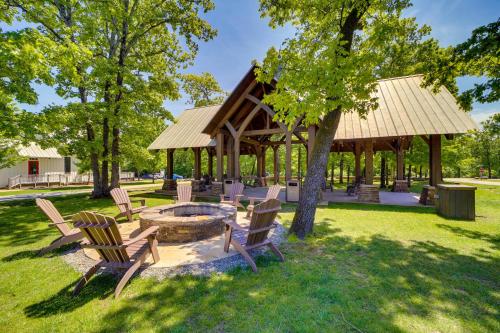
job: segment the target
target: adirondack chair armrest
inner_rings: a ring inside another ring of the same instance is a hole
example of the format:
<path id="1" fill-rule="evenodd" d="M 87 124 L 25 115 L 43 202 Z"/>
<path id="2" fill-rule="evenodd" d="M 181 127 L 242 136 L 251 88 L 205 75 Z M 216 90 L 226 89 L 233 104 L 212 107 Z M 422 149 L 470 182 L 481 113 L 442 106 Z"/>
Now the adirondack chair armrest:
<path id="1" fill-rule="evenodd" d="M 129 246 L 139 241 L 149 237 L 153 235 L 155 235 L 159 228 L 159 226 L 152 226 L 147 229 L 141 232 L 140 234 L 133 238 L 123 243 L 124 246 Z"/>
<path id="2" fill-rule="evenodd" d="M 235 222 L 233 222 L 225 221 L 226 226 L 231 227 L 233 229 L 235 229 L 241 231 L 247 232 L 250 230 L 247 228 L 243 227 Z"/>
<path id="3" fill-rule="evenodd" d="M 249 204 L 252 205 L 256 204 L 255 203 L 255 202 L 260 201 L 264 201 L 265 199 L 265 198 L 249 197 L 248 198 L 250 202 Z"/>
<path id="4" fill-rule="evenodd" d="M 72 221 L 69 220 L 66 220 L 62 222 L 52 222 L 47 225 L 54 227 L 58 225 L 65 224 L 66 224 Z"/>
<path id="5" fill-rule="evenodd" d="M 69 215 L 64 215 L 62 216 L 64 220 L 69 220 L 76 214 L 67 214 Z"/>
<path id="6" fill-rule="evenodd" d="M 237 194 L 235 197 L 235 202 L 239 202 L 243 197 L 244 199 L 244 195 L 242 194 Z"/>

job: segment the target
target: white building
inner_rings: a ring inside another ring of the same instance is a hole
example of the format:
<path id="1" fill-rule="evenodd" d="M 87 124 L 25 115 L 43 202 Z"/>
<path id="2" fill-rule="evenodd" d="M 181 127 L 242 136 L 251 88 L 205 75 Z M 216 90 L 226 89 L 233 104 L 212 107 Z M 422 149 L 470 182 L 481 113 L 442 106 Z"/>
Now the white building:
<path id="1" fill-rule="evenodd" d="M 10 182 L 10 186 L 22 184 L 35 184 L 46 185 L 52 183 L 64 184 L 76 182 L 84 182 L 89 180 L 81 178 L 83 176 L 78 174 L 77 159 L 71 156 L 61 156 L 55 148 L 42 149 L 39 145 L 33 143 L 28 146 L 19 148 L 18 154 L 26 159 L 8 168 L 0 169 L 0 187 L 8 187 Z"/>

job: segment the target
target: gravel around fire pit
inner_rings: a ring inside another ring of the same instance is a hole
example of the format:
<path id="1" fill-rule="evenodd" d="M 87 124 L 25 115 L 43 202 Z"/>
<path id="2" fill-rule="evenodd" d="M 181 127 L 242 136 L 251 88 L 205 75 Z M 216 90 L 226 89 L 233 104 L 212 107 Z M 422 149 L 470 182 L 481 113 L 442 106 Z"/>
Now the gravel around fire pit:
<path id="1" fill-rule="evenodd" d="M 228 271 L 237 267 L 248 267 L 248 265 L 240 254 L 236 252 L 232 255 L 202 263 L 191 264 L 172 267 L 156 267 L 145 264 L 139 272 L 141 277 L 153 277 L 159 280 L 179 275 L 187 275 L 208 276 L 214 273 L 219 274 Z M 94 265 L 95 261 L 86 256 L 83 250 L 78 246 L 75 247 L 65 252 L 62 257 L 66 262 L 80 272 L 84 273 Z M 280 223 L 270 237 L 274 244 L 278 245 L 285 239 L 285 229 Z M 275 256 L 271 253 L 267 254 L 267 246 L 249 251 L 254 258 L 260 255 L 266 255 Z M 101 270 L 100 273 L 107 271 Z"/>

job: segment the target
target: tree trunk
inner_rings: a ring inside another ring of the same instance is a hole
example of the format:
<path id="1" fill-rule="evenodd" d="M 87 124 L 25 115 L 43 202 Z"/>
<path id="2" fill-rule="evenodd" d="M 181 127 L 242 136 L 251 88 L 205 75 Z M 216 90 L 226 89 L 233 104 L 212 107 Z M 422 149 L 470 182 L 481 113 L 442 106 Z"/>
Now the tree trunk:
<path id="1" fill-rule="evenodd" d="M 342 184 L 344 183 L 343 179 L 344 163 L 344 157 L 342 152 L 339 164 L 340 173 L 339 176 L 339 183 Z"/>
<path id="2" fill-rule="evenodd" d="M 328 113 L 320 124 L 315 139 L 311 160 L 315 163 L 309 163 L 305 180 L 299 202 L 290 231 L 302 239 L 312 231 L 315 213 L 322 183 L 328 160 L 328 156 L 333 139 L 336 132 L 341 114 L 340 107 L 333 111 Z"/>
<path id="3" fill-rule="evenodd" d="M 419 178 L 422 179 L 422 165 L 420 165 L 419 170 Z"/>
<path id="4" fill-rule="evenodd" d="M 384 188 L 386 187 L 385 183 L 386 175 L 386 162 L 385 153 L 382 153 L 381 161 L 381 165 L 380 170 L 381 170 L 380 183 L 380 188 Z"/>
<path id="5" fill-rule="evenodd" d="M 350 181 L 350 165 L 348 165 L 347 168 L 347 183 L 351 182 Z"/>
<path id="6" fill-rule="evenodd" d="M 407 180 L 408 188 L 412 187 L 411 186 L 411 174 L 412 176 L 411 167 L 412 167 L 411 164 L 409 164 L 408 169 L 408 178 Z"/>

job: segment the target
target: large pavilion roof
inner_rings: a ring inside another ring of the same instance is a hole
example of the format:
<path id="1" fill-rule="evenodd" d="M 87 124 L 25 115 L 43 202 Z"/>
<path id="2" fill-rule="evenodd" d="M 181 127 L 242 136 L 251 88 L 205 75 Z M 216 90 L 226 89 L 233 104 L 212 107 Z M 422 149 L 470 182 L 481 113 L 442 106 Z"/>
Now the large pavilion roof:
<path id="1" fill-rule="evenodd" d="M 204 147 L 215 146 L 215 140 L 211 139 L 210 135 L 202 133 L 203 130 L 219 109 L 220 105 L 211 105 L 213 106 L 202 107 L 185 110 L 179 117 L 175 123 L 167 127 L 153 143 L 147 149 L 152 150 L 178 148 Z"/>
<path id="2" fill-rule="evenodd" d="M 419 75 L 410 76 L 379 80 L 377 89 L 375 93 L 378 98 L 378 108 L 368 113 L 366 117 L 362 117 L 356 112 L 347 112 L 342 114 L 337 132 L 334 141 L 341 142 L 364 139 L 391 138 L 410 136 L 442 134 L 454 134 L 465 133 L 478 128 L 475 122 L 460 108 L 452 94 L 443 86 L 437 94 L 430 88 L 421 87 L 423 76 Z M 271 91 L 273 86 L 256 83 L 254 71 L 256 66 L 252 66 L 223 104 L 185 110 L 175 123 L 168 127 L 147 149 L 190 148 L 215 146 L 215 142 L 212 138 L 218 129 L 226 126 L 228 120 L 236 118 L 241 122 L 244 118 L 244 114 L 248 114 L 265 93 Z M 278 125 L 273 125 L 276 133 L 280 131 Z"/>

